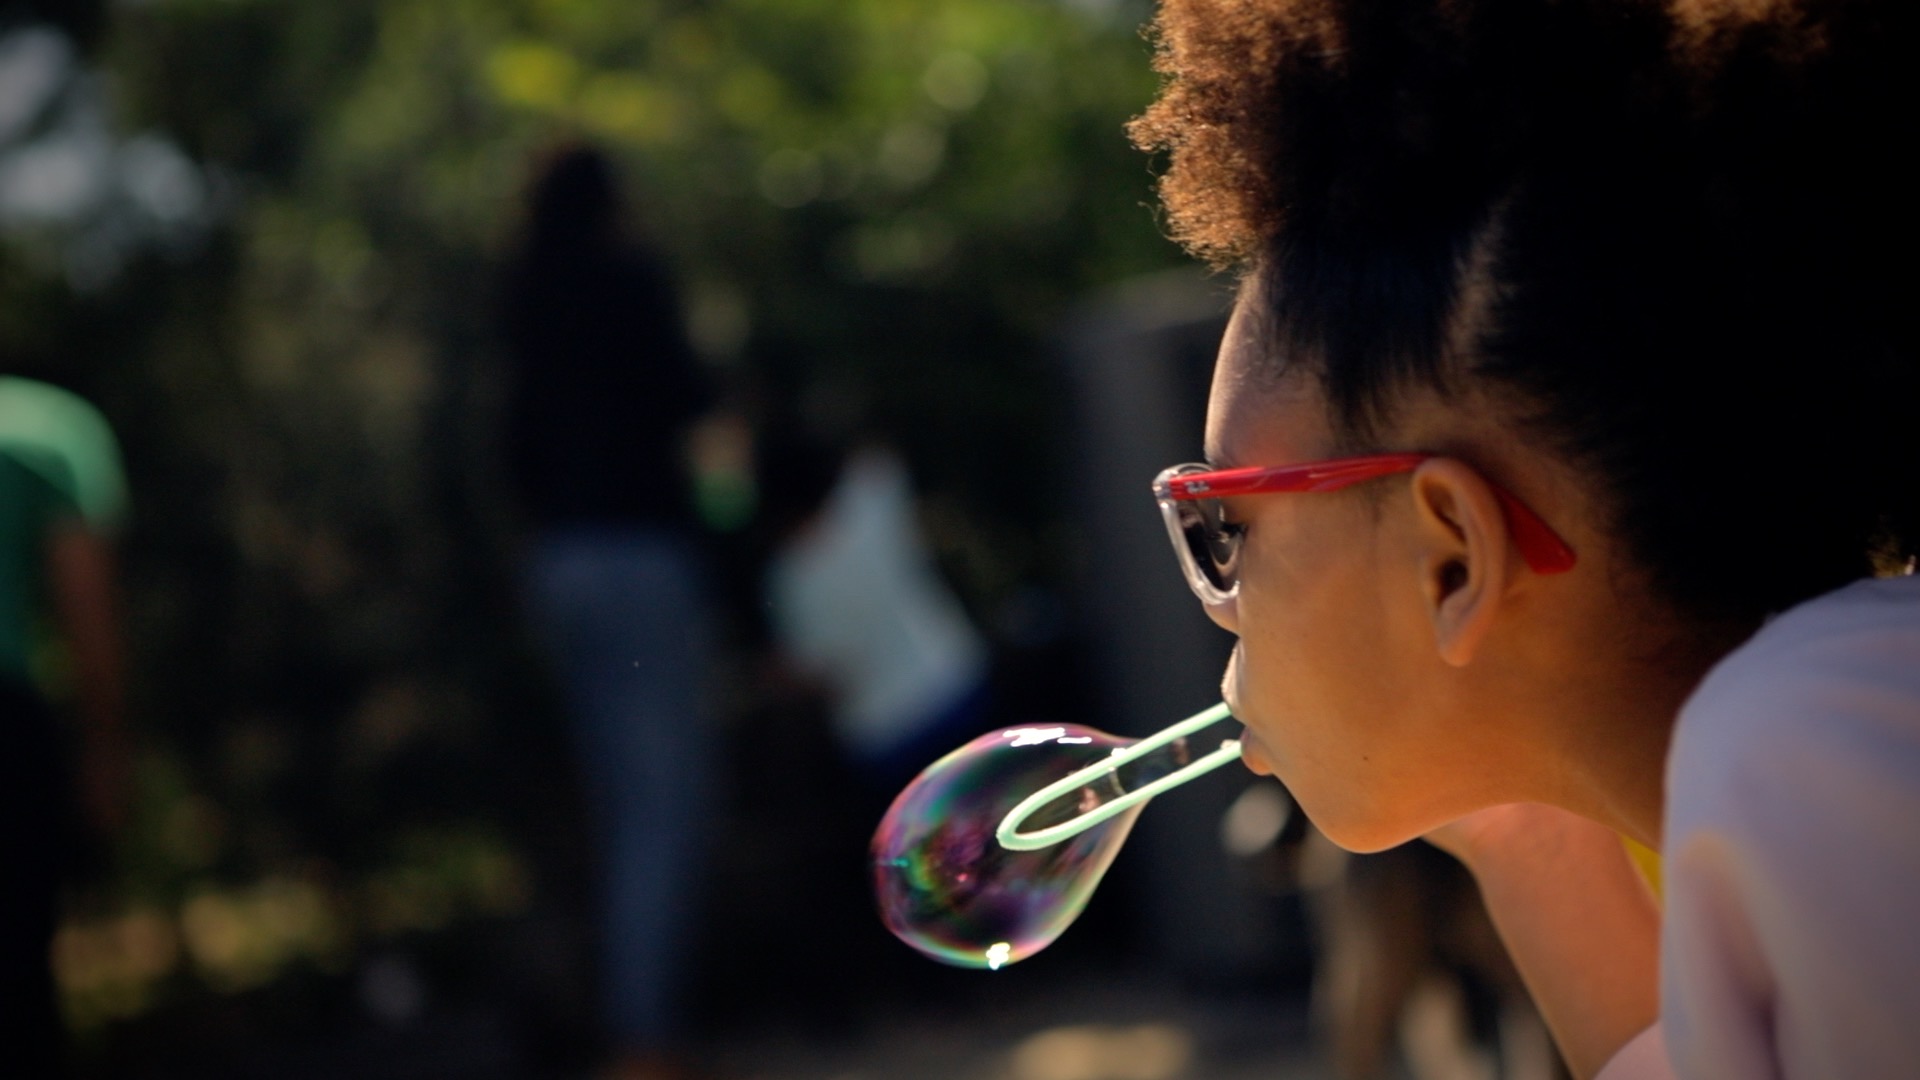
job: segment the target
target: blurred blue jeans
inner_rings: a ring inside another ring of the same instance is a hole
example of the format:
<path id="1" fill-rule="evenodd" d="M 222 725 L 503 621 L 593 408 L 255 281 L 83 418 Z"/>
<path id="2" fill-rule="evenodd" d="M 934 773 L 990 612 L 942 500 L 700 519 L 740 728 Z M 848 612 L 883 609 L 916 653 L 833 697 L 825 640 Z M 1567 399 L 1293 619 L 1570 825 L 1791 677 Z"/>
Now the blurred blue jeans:
<path id="1" fill-rule="evenodd" d="M 535 539 L 527 572 L 529 611 L 563 691 L 596 843 L 603 901 L 599 957 L 606 1031 L 623 1049 L 670 1046 L 681 1035 L 681 1000 L 711 804 L 716 740 L 706 698 L 710 653 L 708 594 L 688 539 L 670 529 L 596 527 L 547 531 Z"/>

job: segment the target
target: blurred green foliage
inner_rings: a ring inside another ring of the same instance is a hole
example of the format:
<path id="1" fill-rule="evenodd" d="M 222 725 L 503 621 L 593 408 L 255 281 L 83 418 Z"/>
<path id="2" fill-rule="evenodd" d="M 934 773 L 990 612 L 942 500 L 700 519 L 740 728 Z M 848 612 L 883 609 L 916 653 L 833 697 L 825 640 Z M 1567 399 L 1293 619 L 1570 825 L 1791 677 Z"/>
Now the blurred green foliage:
<path id="1" fill-rule="evenodd" d="M 265 896 L 368 896 L 405 877 L 422 835 L 496 835 L 503 850 L 556 827 L 544 699 L 511 614 L 510 518 L 496 480 L 492 431 L 501 382 L 495 337 L 497 273 L 516 236 L 518 196 L 541 152 L 568 138 L 599 140 L 627 167 L 640 228 L 681 277 L 695 341 L 750 415 L 774 400 L 843 416 L 902 445 L 931 496 L 935 537 L 978 611 L 1061 572 L 1056 495 L 1044 480 L 1065 423 L 1048 338 L 1078 296 L 1178 259 L 1154 226 L 1148 163 L 1126 146 L 1120 127 L 1152 93 L 1140 4 L 1124 0 L 331 0 L 151 0 L 114 6 L 91 62 L 104 71 L 121 126 L 167 133 L 214 176 L 220 223 L 198 248 L 138 258 L 108 284 L 76 292 L 44 264 L 0 247 L 0 364 L 73 384 L 102 405 L 126 442 L 138 522 L 127 543 L 138 727 L 148 734 L 144 826 L 128 839 L 98 917 L 130 904 L 201 912 L 184 952 L 250 910 L 251 882 L 295 882 Z M 483 852 L 468 861 L 519 881 Z M 220 881 L 241 899 L 205 899 Z M 346 915 L 314 925 L 377 925 Z"/>

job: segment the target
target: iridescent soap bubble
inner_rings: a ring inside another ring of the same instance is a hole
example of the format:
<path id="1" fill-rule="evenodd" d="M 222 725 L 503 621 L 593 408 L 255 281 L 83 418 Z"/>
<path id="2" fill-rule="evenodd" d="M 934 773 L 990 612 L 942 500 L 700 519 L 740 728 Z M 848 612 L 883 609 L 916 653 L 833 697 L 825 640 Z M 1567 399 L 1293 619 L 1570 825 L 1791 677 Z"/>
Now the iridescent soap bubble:
<path id="1" fill-rule="evenodd" d="M 983 735 L 932 764 L 899 794 L 876 830 L 869 850 L 881 918 L 895 935 L 929 957 L 958 966 L 996 969 L 1034 954 L 1057 938 L 1078 916 L 1114 858 L 1141 810 L 1138 805 L 1070 839 L 1035 851 L 1010 851 L 997 842 L 996 829 L 1013 808 L 1032 793 L 1135 742 L 1076 725 L 1009 728 Z M 1038 830 L 1074 817 L 1188 764 L 1185 742 L 1180 739 L 1045 806 L 1026 819 L 1023 829 Z"/>

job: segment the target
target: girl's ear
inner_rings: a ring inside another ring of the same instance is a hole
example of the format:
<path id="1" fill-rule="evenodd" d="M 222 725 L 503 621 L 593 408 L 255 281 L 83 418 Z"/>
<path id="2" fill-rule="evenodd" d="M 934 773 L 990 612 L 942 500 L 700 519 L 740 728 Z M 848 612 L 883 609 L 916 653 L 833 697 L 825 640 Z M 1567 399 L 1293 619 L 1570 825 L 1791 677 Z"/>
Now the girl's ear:
<path id="1" fill-rule="evenodd" d="M 1412 475 L 1411 491 L 1415 506 L 1419 579 L 1438 654 L 1448 664 L 1462 667 L 1472 662 L 1496 617 L 1518 556 L 1495 490 L 1475 470 L 1456 460 L 1436 457 L 1421 464 Z"/>

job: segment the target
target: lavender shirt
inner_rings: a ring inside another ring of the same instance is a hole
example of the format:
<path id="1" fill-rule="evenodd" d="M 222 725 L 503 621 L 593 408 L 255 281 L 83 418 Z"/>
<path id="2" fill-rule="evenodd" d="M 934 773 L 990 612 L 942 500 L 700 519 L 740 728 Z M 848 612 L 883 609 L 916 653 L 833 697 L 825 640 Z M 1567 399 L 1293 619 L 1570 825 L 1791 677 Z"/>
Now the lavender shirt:
<path id="1" fill-rule="evenodd" d="M 1661 1020 L 1610 1061 L 1597 1080 L 1667 1077 L 1813 1080 L 1920 1076 L 1920 576 L 1860 582 L 1796 607 L 1773 620 L 1712 670 L 1681 711 L 1668 764 Z"/>

